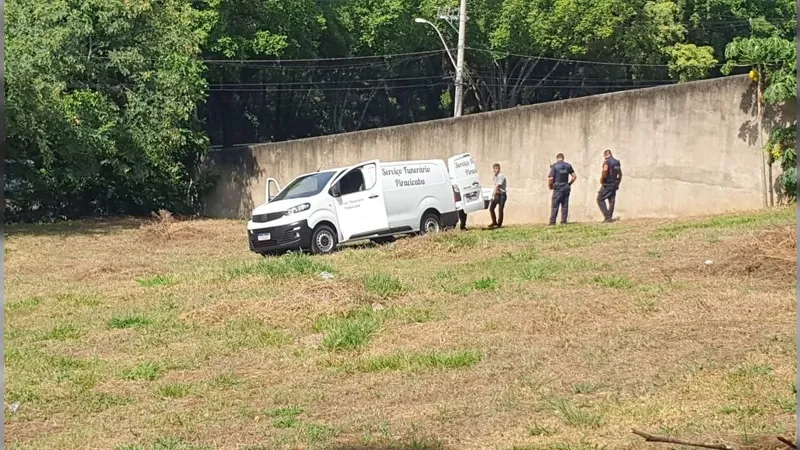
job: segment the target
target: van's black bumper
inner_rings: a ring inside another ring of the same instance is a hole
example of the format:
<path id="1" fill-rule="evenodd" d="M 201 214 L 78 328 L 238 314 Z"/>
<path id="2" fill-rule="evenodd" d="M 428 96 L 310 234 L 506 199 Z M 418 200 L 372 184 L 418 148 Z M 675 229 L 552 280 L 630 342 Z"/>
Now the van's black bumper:
<path id="1" fill-rule="evenodd" d="M 248 230 L 248 237 L 250 250 L 257 253 L 269 253 L 297 249 L 310 249 L 311 237 L 312 231 L 308 225 L 307 221 L 303 220 L 286 225 Z M 264 240 L 259 240 L 259 236 L 263 236 L 265 234 L 269 234 L 269 238 Z"/>

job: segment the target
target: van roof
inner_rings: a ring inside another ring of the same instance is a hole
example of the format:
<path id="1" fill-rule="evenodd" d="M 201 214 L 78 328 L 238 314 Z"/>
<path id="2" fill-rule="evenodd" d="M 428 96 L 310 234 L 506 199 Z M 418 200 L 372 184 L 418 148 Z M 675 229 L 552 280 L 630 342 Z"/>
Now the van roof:
<path id="1" fill-rule="evenodd" d="M 445 163 L 445 161 L 441 159 L 428 159 L 424 160 L 409 160 L 387 161 L 381 161 L 380 164 L 392 164 L 425 163 Z"/>
<path id="2" fill-rule="evenodd" d="M 346 167 L 342 167 L 340 168 L 320 169 L 320 170 L 312 172 L 302 174 L 297 177 L 299 177 L 311 175 L 318 173 L 330 172 L 334 172 L 337 173 L 345 169 L 346 169 Z"/>
<path id="3" fill-rule="evenodd" d="M 379 164 L 389 164 L 412 163 L 444 163 L 444 160 L 440 159 L 428 159 L 424 160 L 408 160 L 386 161 L 379 161 Z M 323 172 L 333 172 L 338 173 L 344 170 L 348 169 L 353 166 L 348 166 L 344 167 L 341 167 L 325 169 L 321 169 L 317 171 L 313 172 L 306 173 L 299 176 L 305 176 Z"/>

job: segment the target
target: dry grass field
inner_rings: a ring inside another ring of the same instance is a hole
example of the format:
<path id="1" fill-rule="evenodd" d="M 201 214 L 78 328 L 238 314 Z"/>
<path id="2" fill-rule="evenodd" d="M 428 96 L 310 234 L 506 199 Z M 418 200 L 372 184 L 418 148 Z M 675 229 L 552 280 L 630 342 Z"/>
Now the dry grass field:
<path id="1" fill-rule="evenodd" d="M 173 222 L 124 220 L 5 228 L 5 445 L 13 449 L 404 449 L 668 449 L 668 445 L 646 443 L 630 429 L 703 442 L 726 442 L 737 448 L 782 449 L 775 436 L 794 438 L 796 406 L 795 273 L 795 208 L 756 213 L 674 221 L 638 221 L 558 227 L 530 226 L 403 239 L 389 245 L 348 248 L 328 257 L 288 256 L 264 259 L 248 252 L 243 222 L 211 220 Z"/>

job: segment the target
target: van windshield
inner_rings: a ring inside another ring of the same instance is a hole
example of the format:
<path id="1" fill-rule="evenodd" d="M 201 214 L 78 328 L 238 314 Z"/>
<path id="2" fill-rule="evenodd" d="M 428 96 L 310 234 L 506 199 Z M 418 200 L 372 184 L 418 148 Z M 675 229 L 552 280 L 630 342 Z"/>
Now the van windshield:
<path id="1" fill-rule="evenodd" d="M 272 201 L 286 200 L 304 198 L 310 197 L 316 195 L 321 192 L 336 172 L 334 171 L 328 171 L 311 174 L 299 177 L 294 180 L 281 191 Z"/>

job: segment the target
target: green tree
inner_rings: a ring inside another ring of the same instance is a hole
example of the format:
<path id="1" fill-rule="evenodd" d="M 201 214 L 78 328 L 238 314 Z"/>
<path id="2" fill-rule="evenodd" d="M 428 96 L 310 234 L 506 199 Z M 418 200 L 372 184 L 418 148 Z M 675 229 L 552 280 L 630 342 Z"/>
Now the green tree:
<path id="1" fill-rule="evenodd" d="M 64 1 L 12 0 L 6 4 L 5 52 L 6 138 L 6 221 L 79 216 L 100 213 L 142 213 L 164 207 L 183 212 L 196 208 L 204 183 L 197 168 L 208 143 L 192 117 L 204 94 L 203 66 L 197 57 L 205 32 L 197 27 L 197 12 L 185 1 L 138 2 L 97 0 Z"/>
<path id="2" fill-rule="evenodd" d="M 670 56 L 669 69 L 670 76 L 677 77 L 682 82 L 702 79 L 707 77 L 711 68 L 717 65 L 718 61 L 713 55 L 713 48 L 709 46 L 698 47 L 696 44 L 685 44 L 679 43 L 672 46 L 666 47 L 665 52 Z"/>
<path id="3" fill-rule="evenodd" d="M 759 132 L 762 128 L 764 109 L 767 104 L 779 105 L 787 102 L 796 103 L 796 69 L 797 65 L 796 40 L 792 41 L 775 36 L 765 37 L 736 38 L 726 48 L 727 62 L 722 69 L 727 75 L 737 66 L 751 67 L 751 78 L 758 82 Z M 797 182 L 795 145 L 796 141 L 795 123 L 786 128 L 779 128 L 771 131 L 769 139 L 764 149 L 766 153 L 768 173 L 765 178 L 772 179 L 771 166 L 776 160 L 780 161 L 783 172 L 780 179 L 783 190 L 789 198 L 795 199 Z"/>

